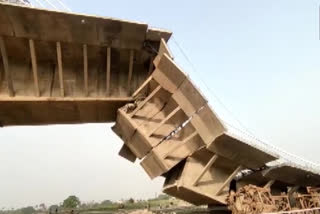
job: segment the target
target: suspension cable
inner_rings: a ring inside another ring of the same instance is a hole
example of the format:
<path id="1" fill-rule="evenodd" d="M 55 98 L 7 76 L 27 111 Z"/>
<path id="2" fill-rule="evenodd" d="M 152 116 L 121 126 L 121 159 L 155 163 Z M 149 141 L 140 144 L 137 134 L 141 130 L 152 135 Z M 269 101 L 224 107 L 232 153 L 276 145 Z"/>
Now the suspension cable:
<path id="1" fill-rule="evenodd" d="M 237 122 L 239 125 L 252 135 L 246 127 L 229 109 L 221 100 L 211 88 L 211 87 L 208 86 L 198 71 L 187 55 L 183 49 L 179 44 L 175 38 L 176 37 L 172 36 L 174 42 L 178 48 L 179 50 L 190 65 L 192 69 L 191 70 L 198 76 L 200 80 L 204 85 L 209 92 L 217 101 Z"/>
<path id="2" fill-rule="evenodd" d="M 292 162 L 293 161 L 287 158 L 290 157 L 299 160 L 305 164 L 304 167 L 306 167 L 310 169 L 310 167 L 313 168 L 313 167 L 317 168 L 318 173 L 320 173 L 319 165 L 307 160 L 301 158 L 297 156 L 287 152 L 283 150 L 260 139 L 250 131 L 249 130 L 227 107 L 221 100 L 206 83 L 200 74 L 185 52 L 181 46 L 177 41 L 173 35 L 172 37 L 174 42 L 177 47 L 187 61 L 190 65 L 192 69 L 191 69 L 199 78 L 209 92 L 218 102 L 238 123 L 245 131 L 242 130 L 237 128 L 230 124 L 228 124 L 228 125 L 237 130 L 241 132 L 254 138 L 254 139 L 268 147 L 270 147 L 281 155 L 283 159 L 287 161 Z M 285 155 L 288 157 L 283 157 L 283 155 Z M 226 123 L 225 120 L 224 123 Z"/>
<path id="3" fill-rule="evenodd" d="M 65 3 L 64 4 L 62 0 L 56 0 L 63 8 L 70 12 L 72 12 L 72 11 Z"/>
<path id="4" fill-rule="evenodd" d="M 45 8 L 44 4 L 39 0 L 34 0 L 41 6 L 39 7 Z"/>
<path id="5" fill-rule="evenodd" d="M 45 1 L 52 7 L 57 10 L 59 9 L 52 3 L 50 2 L 52 1 L 47 0 L 43 0 Z"/>

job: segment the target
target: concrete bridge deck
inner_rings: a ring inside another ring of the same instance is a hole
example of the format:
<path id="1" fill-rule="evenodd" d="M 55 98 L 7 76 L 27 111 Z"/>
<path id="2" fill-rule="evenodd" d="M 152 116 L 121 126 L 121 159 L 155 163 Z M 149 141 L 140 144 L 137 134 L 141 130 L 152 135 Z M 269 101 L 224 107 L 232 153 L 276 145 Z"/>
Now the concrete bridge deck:
<path id="1" fill-rule="evenodd" d="M 147 77 L 153 69 L 152 62 L 157 53 L 153 50 L 158 50 L 161 38 L 167 41 L 172 34 L 168 31 L 150 28 L 147 24 L 116 19 L 84 15 L 42 10 L 34 8 L 17 6 L 1 3 L 0 8 L 0 48 L 1 52 L 0 71 L 0 122 L 1 126 L 16 125 L 29 125 L 66 123 L 108 122 L 115 121 L 116 110 L 132 99 L 131 94 Z"/>

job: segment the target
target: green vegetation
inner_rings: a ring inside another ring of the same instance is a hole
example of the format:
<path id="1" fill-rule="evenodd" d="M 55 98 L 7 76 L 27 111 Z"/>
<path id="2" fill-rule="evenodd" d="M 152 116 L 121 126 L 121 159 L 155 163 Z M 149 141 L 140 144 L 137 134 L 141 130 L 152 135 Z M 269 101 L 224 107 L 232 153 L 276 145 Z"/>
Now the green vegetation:
<path id="1" fill-rule="evenodd" d="M 34 207 L 30 206 L 26 207 L 18 209 L 14 210 L 16 209 L 6 210 L 4 209 L 0 210 L 0 214 L 32 214 L 36 213 L 36 211 Z"/>
<path id="2" fill-rule="evenodd" d="M 150 208 L 150 209 L 159 208 L 165 208 L 173 206 L 177 206 L 178 200 L 172 197 L 165 194 L 160 194 L 159 196 L 146 200 L 139 200 L 131 198 L 124 200 L 120 202 L 114 202 L 110 200 L 105 200 L 99 203 L 97 202 L 81 202 L 77 196 L 72 195 L 67 198 L 59 205 L 51 205 L 48 209 L 44 203 L 34 206 L 30 206 L 18 209 L 7 209 L 3 208 L 0 210 L 0 214 L 48 214 L 46 213 L 57 214 L 55 213 L 62 214 L 68 213 L 73 209 L 77 211 L 76 213 L 84 213 L 92 211 L 105 211 L 110 213 L 115 212 L 119 210 L 130 210 Z"/>
<path id="3" fill-rule="evenodd" d="M 77 197 L 73 195 L 71 196 L 70 196 L 62 202 L 64 203 L 61 205 L 65 208 L 73 208 L 73 209 L 78 207 L 81 203 L 78 197 Z"/>
<path id="4" fill-rule="evenodd" d="M 106 200 L 100 203 L 95 203 L 81 204 L 81 211 L 103 211 L 114 212 L 120 209 L 127 210 L 143 209 L 148 208 L 165 208 L 171 206 L 177 206 L 178 202 L 178 200 L 172 197 L 165 194 L 161 194 L 157 197 L 146 200 L 135 200 L 132 198 L 127 199 L 129 200 L 124 200 L 121 202 L 113 202 L 109 200 Z"/>

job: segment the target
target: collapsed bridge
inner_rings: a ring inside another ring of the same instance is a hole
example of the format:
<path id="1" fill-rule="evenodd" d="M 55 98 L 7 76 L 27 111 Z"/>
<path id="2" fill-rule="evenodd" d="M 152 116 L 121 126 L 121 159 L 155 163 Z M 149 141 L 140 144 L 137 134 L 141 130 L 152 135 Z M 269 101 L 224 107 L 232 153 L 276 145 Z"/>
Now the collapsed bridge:
<path id="1" fill-rule="evenodd" d="M 161 175 L 165 177 L 164 192 L 194 204 L 227 205 L 230 192 L 251 185 L 269 188 L 273 195 L 289 191 L 303 194 L 309 186 L 316 187 L 320 185 L 320 173 L 318 169 L 307 167 L 305 163 L 294 159 L 289 161 L 283 155 L 252 137 L 235 129 L 224 122 L 213 110 L 206 99 L 196 87 L 191 80 L 174 61 L 166 43 L 170 38 L 171 32 L 150 27 L 146 24 L 115 19 L 51 11 L 0 3 L 0 48 L 1 52 L 0 71 L 0 122 L 1 126 L 116 122 L 113 130 L 124 142 L 119 155 L 133 162 L 139 159 L 142 167 L 151 179 Z M 320 206 L 320 200 L 314 202 L 314 206 Z M 284 195 L 283 199 L 289 201 L 289 195 Z M 302 199 L 300 207 L 307 206 Z"/>

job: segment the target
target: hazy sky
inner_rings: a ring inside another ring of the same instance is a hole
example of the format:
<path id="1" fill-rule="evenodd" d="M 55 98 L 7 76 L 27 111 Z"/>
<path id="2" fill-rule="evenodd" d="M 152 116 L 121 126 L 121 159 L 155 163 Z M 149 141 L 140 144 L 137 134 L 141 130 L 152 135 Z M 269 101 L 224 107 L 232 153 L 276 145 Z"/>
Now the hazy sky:
<path id="1" fill-rule="evenodd" d="M 168 42 L 176 60 L 192 78 L 208 98 L 213 108 L 222 116 L 238 126 L 237 122 L 207 89 L 204 84 L 209 86 L 231 112 L 254 134 L 287 151 L 313 161 L 320 162 L 319 150 L 320 132 L 320 84 L 319 0 L 267 0 L 263 1 L 249 0 L 168 1 L 126 0 L 109 1 L 101 0 L 79 1 L 63 0 L 75 12 L 94 14 L 147 22 L 150 26 L 166 28 L 174 32 L 174 38 L 184 50 L 196 68 L 196 74 L 178 49 L 173 39 Z M 132 164 L 116 155 L 122 143 L 110 130 L 110 125 L 104 124 L 94 125 L 4 128 L 0 130 L 0 207 L 35 205 L 44 202 L 48 204 L 59 203 L 69 195 L 76 194 L 82 201 L 111 199 L 116 200 L 130 197 L 143 198 L 152 196 L 161 190 L 163 179 L 150 180 L 138 164 Z"/>

